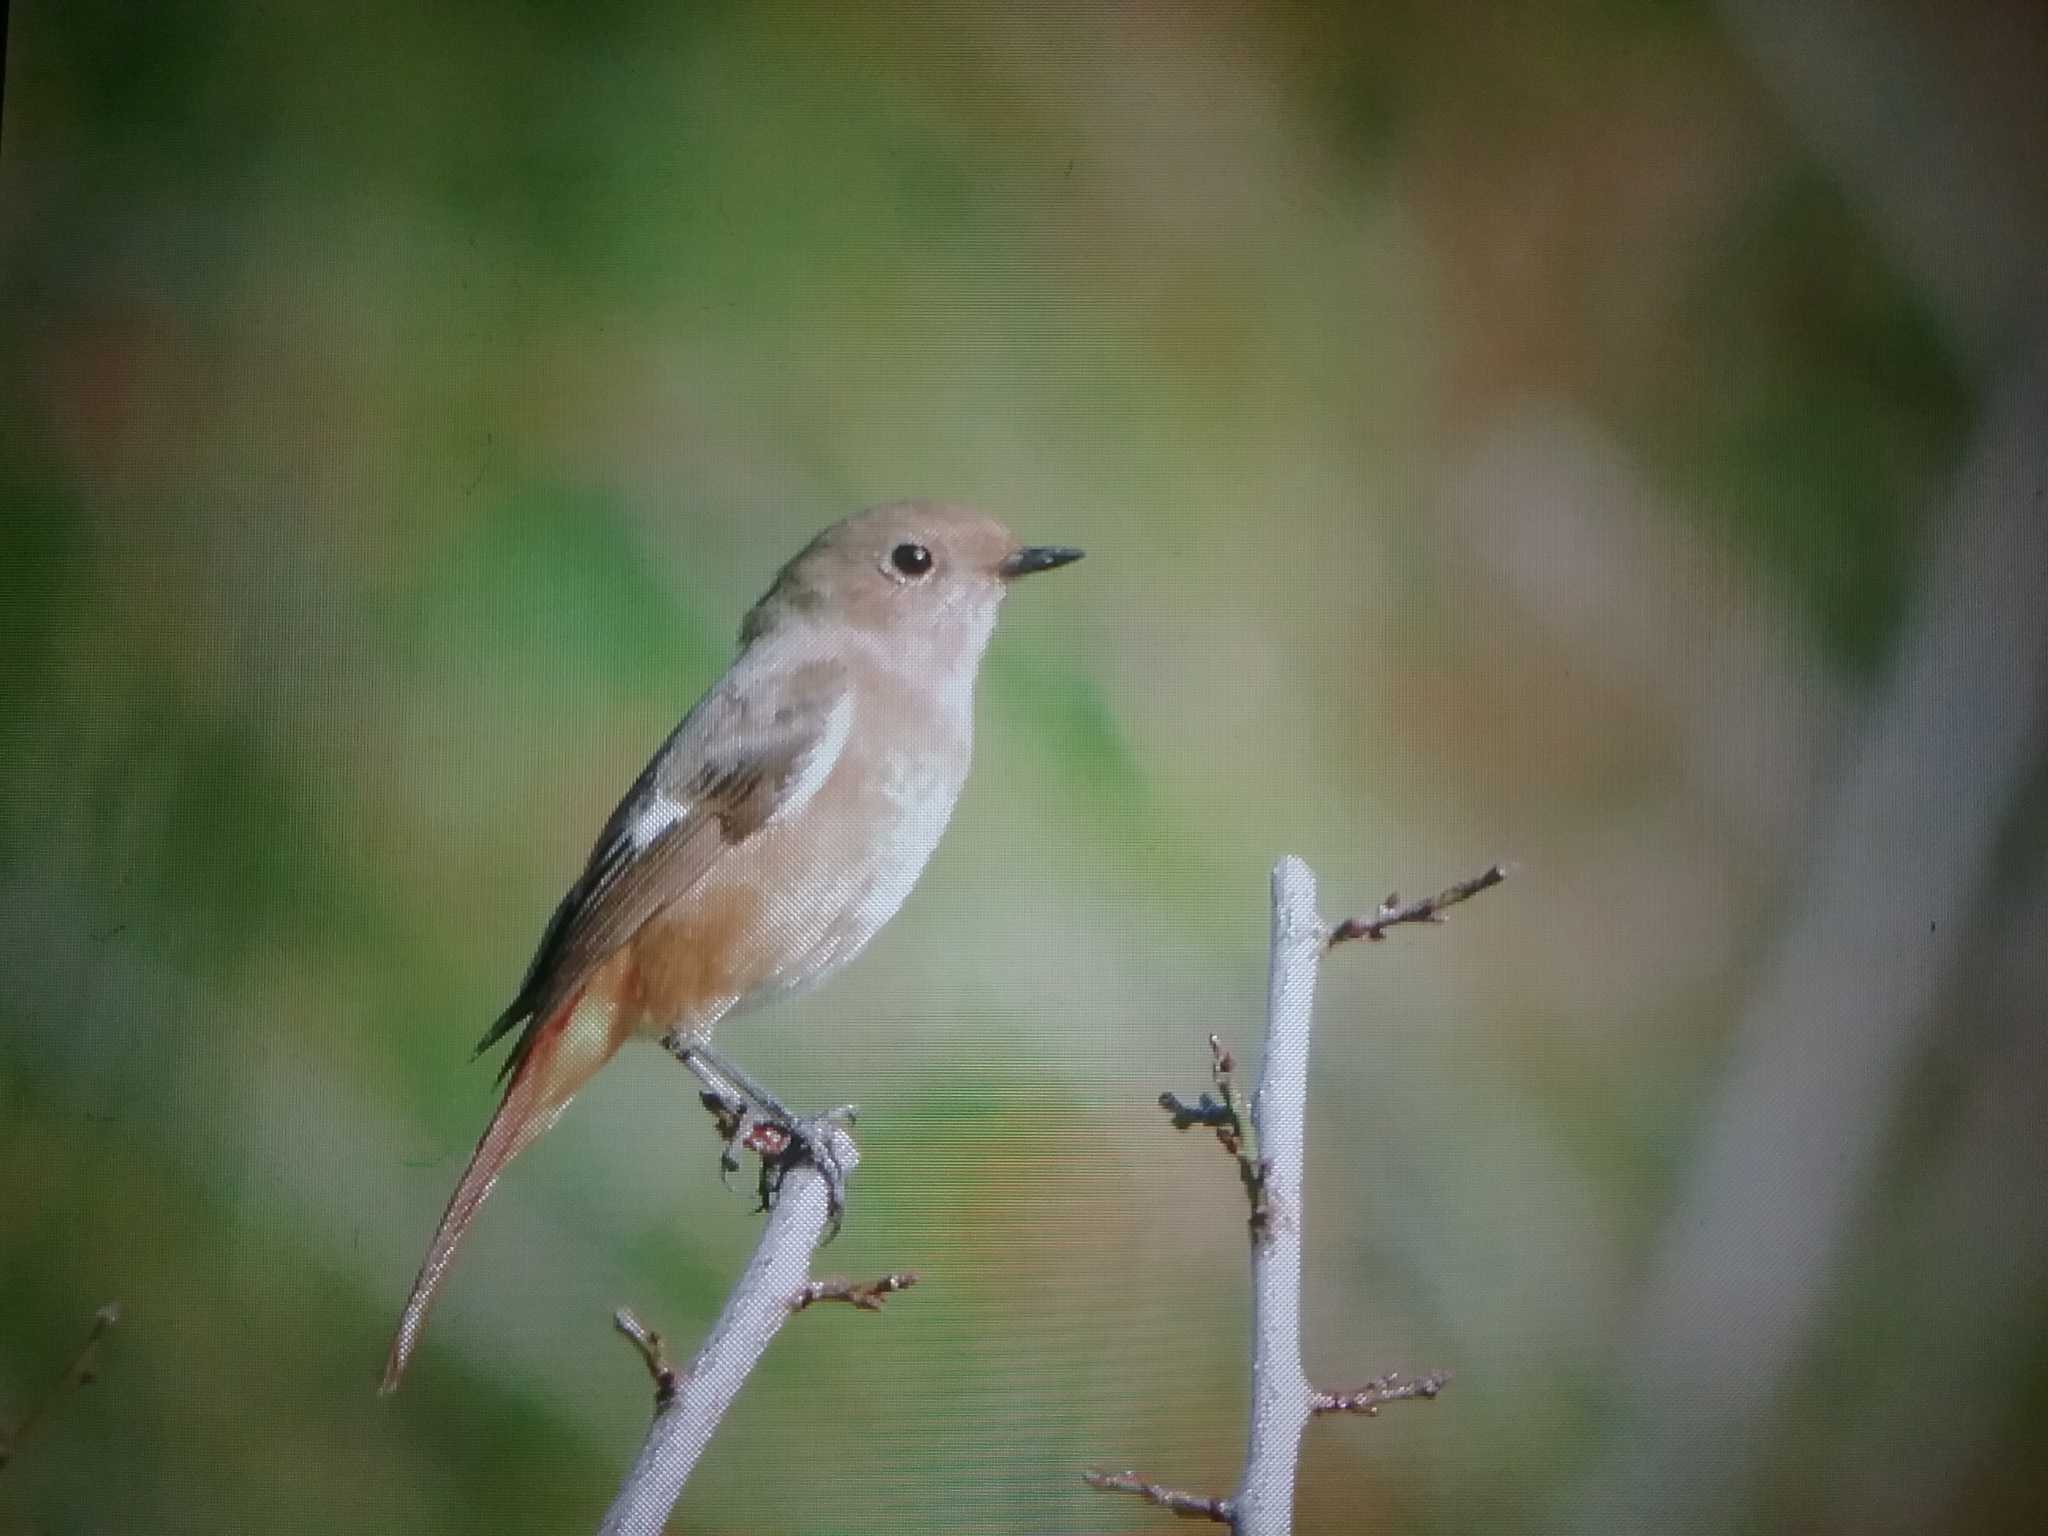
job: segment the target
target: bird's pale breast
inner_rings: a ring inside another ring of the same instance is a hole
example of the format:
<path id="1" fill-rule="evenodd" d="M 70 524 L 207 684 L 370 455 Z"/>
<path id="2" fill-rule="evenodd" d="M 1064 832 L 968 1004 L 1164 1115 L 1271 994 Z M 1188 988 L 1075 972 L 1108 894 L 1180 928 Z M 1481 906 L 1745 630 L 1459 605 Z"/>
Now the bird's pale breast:
<path id="1" fill-rule="evenodd" d="M 635 954 L 629 991 L 636 1031 L 655 1036 L 681 1026 L 702 1037 L 724 1016 L 818 983 L 858 954 L 904 903 L 945 830 L 968 766 L 969 744 L 967 722 L 947 719 L 939 730 L 903 733 L 856 727 L 828 777 L 798 811 L 764 826 L 725 856 L 696 889 L 647 924 L 631 944 Z M 903 744 L 905 734 L 921 740 L 917 749 Z"/>

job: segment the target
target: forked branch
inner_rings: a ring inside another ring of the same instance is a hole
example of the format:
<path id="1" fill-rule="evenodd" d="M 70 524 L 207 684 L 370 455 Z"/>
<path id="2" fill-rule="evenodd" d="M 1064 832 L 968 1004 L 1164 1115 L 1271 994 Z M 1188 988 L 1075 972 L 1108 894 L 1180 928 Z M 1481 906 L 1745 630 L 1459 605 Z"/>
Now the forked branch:
<path id="1" fill-rule="evenodd" d="M 1319 1391 L 1308 1381 L 1302 1361 L 1301 1326 L 1307 1085 L 1314 995 L 1321 957 L 1337 944 L 1360 939 L 1377 941 L 1397 925 L 1442 922 L 1445 910 L 1505 880 L 1508 870 L 1497 864 L 1432 896 L 1406 905 L 1391 894 L 1374 913 L 1325 926 L 1317 913 L 1314 875 L 1302 860 L 1283 858 L 1272 873 L 1273 917 L 1264 1057 L 1259 1084 L 1248 1114 L 1234 1084 L 1234 1061 L 1217 1037 L 1211 1036 L 1212 1075 L 1218 1094 L 1203 1093 L 1193 1105 L 1168 1092 L 1159 1099 L 1177 1129 L 1209 1127 L 1237 1163 L 1250 1208 L 1253 1321 L 1250 1434 L 1241 1481 L 1229 1499 L 1200 1496 L 1126 1473 L 1087 1472 L 1090 1486 L 1133 1495 L 1183 1516 L 1227 1523 L 1236 1536 L 1282 1536 L 1290 1530 L 1301 1437 L 1311 1417 L 1341 1412 L 1373 1417 L 1388 1402 L 1435 1398 L 1449 1379 L 1444 1372 L 1409 1378 L 1389 1374 L 1348 1393 Z"/>
<path id="2" fill-rule="evenodd" d="M 878 1310 L 888 1295 L 914 1284 L 916 1276 L 897 1273 L 869 1283 L 810 1280 L 809 1264 L 834 1219 L 834 1197 L 826 1177 L 808 1157 L 787 1164 L 778 1174 L 774 1201 L 754 1254 L 697 1354 L 681 1369 L 672 1364 L 662 1338 L 627 1309 L 616 1314 L 615 1326 L 636 1346 L 654 1384 L 654 1411 L 645 1442 L 600 1528 L 601 1536 L 651 1536 L 662 1529 L 719 1422 L 776 1333 L 792 1315 L 822 1300 L 840 1300 L 864 1310 Z M 852 1137 L 839 1122 L 827 1120 L 816 1133 L 828 1139 L 820 1152 L 834 1163 L 841 1178 L 857 1165 L 859 1154 Z"/>

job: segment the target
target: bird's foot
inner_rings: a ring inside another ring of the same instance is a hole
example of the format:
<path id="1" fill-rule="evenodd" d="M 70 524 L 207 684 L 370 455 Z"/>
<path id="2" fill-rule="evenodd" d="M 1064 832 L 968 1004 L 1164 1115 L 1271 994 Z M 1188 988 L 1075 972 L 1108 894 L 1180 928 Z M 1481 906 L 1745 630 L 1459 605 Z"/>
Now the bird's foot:
<path id="1" fill-rule="evenodd" d="M 828 1207 L 826 1243 L 837 1236 L 843 1221 L 848 1168 L 838 1149 L 840 1136 L 857 1121 L 857 1105 L 843 1105 L 817 1116 L 774 1124 L 756 1123 L 742 1140 L 763 1159 L 759 1183 L 760 1210 L 769 1210 L 781 1194 L 783 1184 L 790 1173 L 807 1162 L 818 1172 L 826 1187 Z"/>
<path id="2" fill-rule="evenodd" d="M 672 1033 L 661 1043 L 697 1077 L 703 1088 L 699 1098 L 712 1115 L 724 1145 L 720 1155 L 721 1176 L 727 1179 L 741 1167 L 741 1152 L 752 1152 L 762 1161 L 757 1189 L 762 1210 L 772 1209 L 790 1172 L 806 1163 L 816 1168 L 826 1185 L 829 1205 L 827 1240 L 836 1235 L 843 1220 L 847 1170 L 836 1150 L 836 1135 L 856 1120 L 857 1106 L 845 1105 L 814 1117 L 798 1117 L 738 1069 L 702 1045 Z"/>

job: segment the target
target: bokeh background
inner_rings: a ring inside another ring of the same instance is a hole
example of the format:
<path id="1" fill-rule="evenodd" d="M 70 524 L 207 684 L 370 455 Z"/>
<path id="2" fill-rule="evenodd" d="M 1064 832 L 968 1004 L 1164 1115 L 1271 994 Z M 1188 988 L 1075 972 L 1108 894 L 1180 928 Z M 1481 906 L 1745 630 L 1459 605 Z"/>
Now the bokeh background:
<path id="1" fill-rule="evenodd" d="M 2048 246 L 2048 20 L 2021 0 L 1308 6 L 15 5 L 0 166 L 0 1426 L 39 1401 L 105 1300 L 127 1309 L 92 1388 L 59 1399 L 0 1477 L 0 1528 L 24 1532 L 590 1529 L 642 1436 L 649 1394 L 609 1312 L 630 1302 L 685 1345 L 702 1331 L 758 1230 L 677 1070 L 651 1050 L 606 1073 L 487 1208 L 403 1394 L 373 1394 L 390 1322 L 493 1095 L 469 1056 L 617 792 L 727 657 L 740 613 L 812 530 L 902 493 L 968 498 L 1091 558 L 1016 595 L 983 678 L 977 768 L 948 840 L 898 922 L 832 988 L 734 1026 L 725 1044 L 798 1104 L 861 1103 L 865 1160 L 831 1270 L 926 1276 L 883 1315 L 811 1314 L 785 1332 L 712 1447 L 673 1528 L 695 1532 L 1144 1531 L 1171 1521 L 1080 1485 L 1090 1464 L 1225 1491 L 1242 1447 L 1246 1305 L 1241 1198 L 1214 1145 L 1165 1127 L 1154 1096 L 1203 1087 L 1210 1030 L 1256 1055 L 1271 860 L 1304 854 L 1332 918 L 1511 857 L 1521 874 L 1445 926 L 1332 958 L 1320 1002 L 1310 1168 L 1310 1368 L 1328 1385 L 1434 1366 L 1457 1372 L 1442 1401 L 1312 1428 L 1298 1530 L 2032 1531 L 2048 1528 L 2048 864 L 2048 521 L 2042 253 Z"/>

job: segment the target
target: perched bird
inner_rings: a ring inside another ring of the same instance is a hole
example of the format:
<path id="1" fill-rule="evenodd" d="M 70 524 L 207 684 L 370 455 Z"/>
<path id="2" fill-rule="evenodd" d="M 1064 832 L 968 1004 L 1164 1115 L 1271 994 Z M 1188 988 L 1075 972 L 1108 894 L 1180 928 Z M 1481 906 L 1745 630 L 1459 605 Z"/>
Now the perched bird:
<path id="1" fill-rule="evenodd" d="M 917 500 L 869 509 L 828 528 L 789 562 L 742 622 L 736 659 L 655 754 L 606 822 L 586 866 L 549 921 L 516 996 L 487 1032 L 478 1052 L 519 1031 L 503 1071 L 505 1093 L 441 1219 L 391 1343 L 382 1390 L 397 1387 L 462 1237 L 508 1161 L 552 1126 L 583 1084 L 631 1038 L 655 1039 L 745 1085 L 707 1049 L 712 1028 L 725 1016 L 819 982 L 857 955 L 905 900 L 947 824 L 970 763 L 973 682 L 1007 588 L 1018 578 L 1081 558 L 1075 548 L 1019 545 L 999 522 L 963 506 Z"/>

